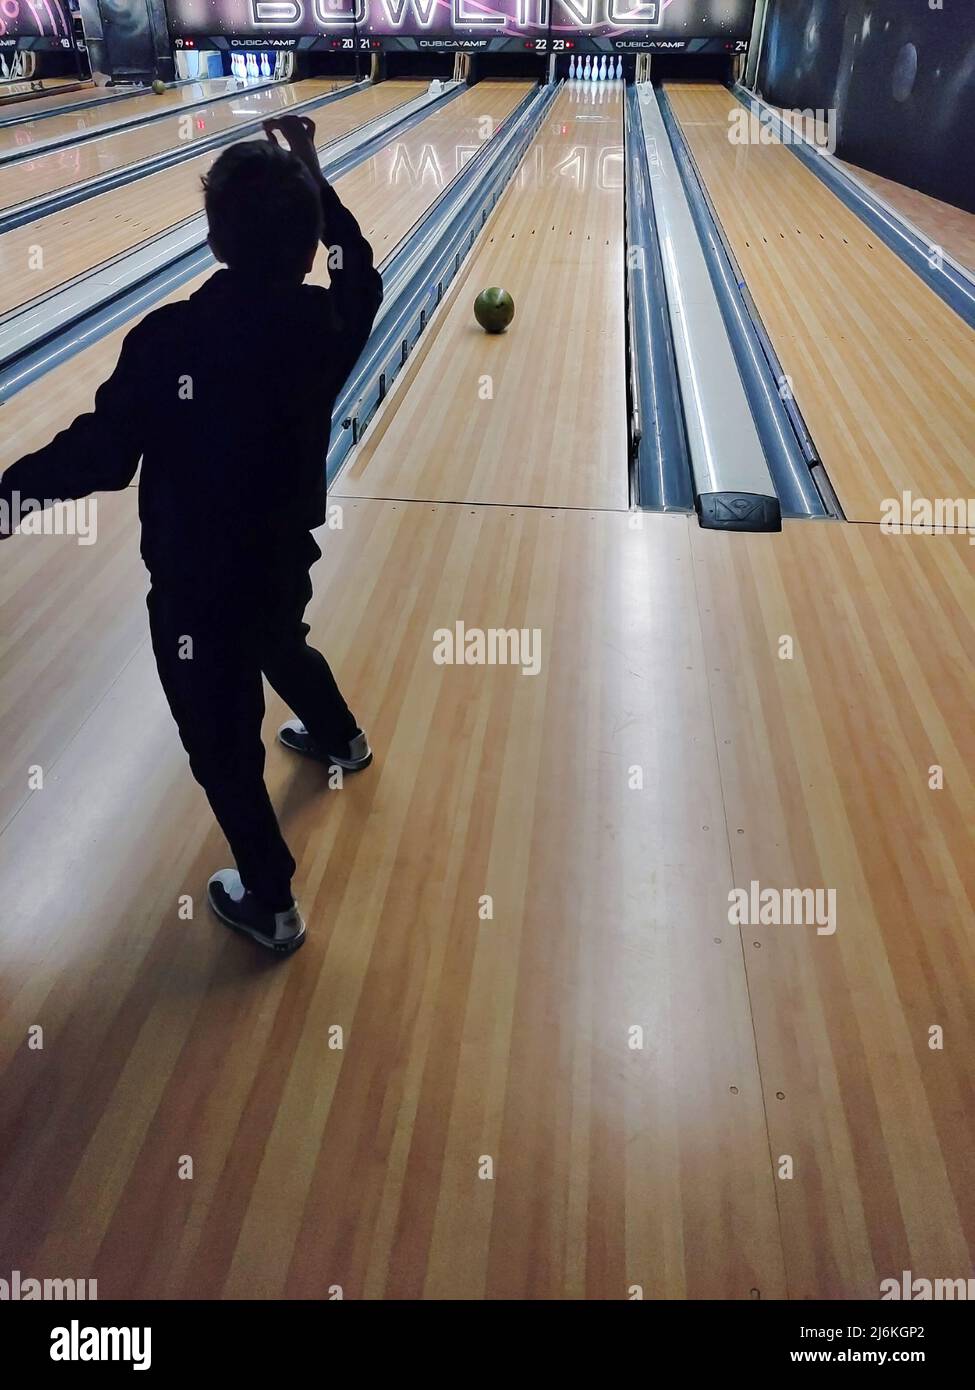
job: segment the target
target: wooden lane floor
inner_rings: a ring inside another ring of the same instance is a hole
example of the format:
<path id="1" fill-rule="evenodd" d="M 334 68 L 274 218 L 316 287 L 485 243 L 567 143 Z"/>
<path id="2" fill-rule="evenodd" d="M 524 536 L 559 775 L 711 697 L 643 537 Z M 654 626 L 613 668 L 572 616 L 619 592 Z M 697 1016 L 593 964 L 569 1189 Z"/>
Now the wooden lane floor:
<path id="1" fill-rule="evenodd" d="M 723 226 L 844 510 L 851 520 L 880 522 L 884 500 L 906 493 L 928 498 L 970 498 L 975 477 L 975 333 L 809 171 L 786 145 L 733 145 L 729 138 L 729 113 L 742 109 L 728 91 L 716 84 L 668 83 L 666 89 Z"/>
<path id="2" fill-rule="evenodd" d="M 77 143 L 0 166 L 0 208 L 7 208 L 129 165 L 220 132 L 230 132 L 249 121 L 285 112 L 299 102 L 326 95 L 343 84 L 320 80 L 309 80 L 298 83 L 284 83 L 242 92 L 238 98 L 225 99 L 181 113 L 175 109 L 172 116 L 143 126 L 97 134 Z"/>
<path id="3" fill-rule="evenodd" d="M 736 888 L 833 890 L 835 930 L 757 922 L 740 929 L 774 1163 L 788 1155 L 793 1171 L 776 1183 L 791 1298 L 878 1297 L 881 1279 L 969 1277 L 975 1245 L 975 1161 L 970 1140 L 975 1120 L 975 723 L 970 715 L 975 663 L 975 552 L 966 535 L 887 535 L 872 526 L 792 523 L 781 538 L 720 536 L 692 529 L 692 548 L 720 775 Z"/>
<path id="4" fill-rule="evenodd" d="M 121 254 L 202 210 L 201 178 L 221 152 L 218 148 L 0 235 L 0 270 L 7 273 L 0 275 L 0 313 L 4 313 Z M 321 144 L 351 133 L 358 127 L 422 93 L 424 85 L 416 82 L 383 82 L 326 107 L 314 114 L 317 141 Z M 43 259 L 38 263 L 36 247 L 43 249 Z"/>
<path id="5" fill-rule="evenodd" d="M 725 918 L 731 881 L 687 526 L 664 518 L 640 533 L 621 514 L 351 501 L 327 543 L 312 620 L 378 750 L 372 771 L 337 790 L 271 744 L 269 782 L 301 864 L 300 893 L 312 927 L 308 945 L 285 969 L 274 969 L 208 919 L 200 897 L 206 875 L 227 856 L 181 754 L 145 643 L 132 638 L 131 658 L 47 771 L 46 784 L 5 827 L 0 880 L 11 923 L 5 930 L 0 1112 L 11 1141 L 0 1167 L 0 1240 L 14 1266 L 43 1274 L 68 1268 L 98 1279 L 99 1296 L 312 1296 L 338 1283 L 347 1297 L 625 1297 L 635 1282 L 650 1296 L 774 1297 L 786 1291 L 741 949 Z M 432 634 L 457 622 L 538 631 L 540 669 L 436 664 Z M 49 555 L 8 601 L 41 615 L 45 584 L 79 583 L 79 553 L 65 538 L 40 539 Z M 137 564 L 132 490 L 106 500 L 105 539 L 120 575 Z M 116 626 L 142 599 L 130 586 L 106 619 Z M 38 620 L 32 639 L 42 649 L 65 639 Z M 29 1024 L 45 1026 L 43 1052 L 22 1045 Z M 194 1181 L 178 1180 L 179 1154 L 193 1156 Z M 192 922 L 178 917 L 182 893 L 196 902 Z M 31 545 L 35 538 L 14 537 L 14 567 Z M 269 707 L 267 736 L 284 711 Z"/>
<path id="6" fill-rule="evenodd" d="M 327 530 L 311 619 L 378 751 L 372 770 L 337 789 L 270 741 L 284 709 L 272 699 L 266 723 L 269 785 L 296 853 L 310 942 L 286 968 L 270 967 L 206 916 L 200 889 L 227 853 L 186 767 L 134 615 L 141 605 L 132 490 L 104 500 L 103 532 L 85 557 L 68 537 L 11 539 L 0 610 L 18 623 L 23 661 L 54 673 L 63 648 L 85 632 L 105 689 L 41 686 L 32 708 L 59 699 L 77 726 L 2 834 L 0 882 L 5 904 L 0 1116 L 13 1139 L 0 1165 L 0 1239 L 15 1268 L 98 1278 L 100 1296 L 315 1296 L 336 1283 L 347 1297 L 624 1297 L 638 1283 L 647 1297 L 876 1297 L 885 1277 L 967 1277 L 975 1234 L 972 1173 L 973 878 L 973 554 L 964 537 L 885 537 L 877 528 L 790 524 L 780 538 L 705 535 L 691 519 L 558 509 L 344 500 L 341 528 Z M 834 888 L 836 927 L 729 924 L 729 893 L 755 881 L 763 888 Z M 437 664 L 433 644 L 457 624 L 537 633 L 539 666 Z M 31 1053 L 22 1038 L 32 1023 L 45 1026 L 45 1050 Z M 194 1157 L 194 1182 L 176 1177 L 183 1154 Z M 933 763 L 944 768 L 944 790 L 929 787 Z"/>
<path id="7" fill-rule="evenodd" d="M 117 626 L 127 633 L 126 623 L 109 626 L 99 656 L 85 657 L 94 638 L 77 615 L 78 596 L 66 574 L 57 587 L 42 585 L 32 568 L 41 552 L 29 547 L 15 551 L 6 543 L 2 558 L 17 592 L 48 590 L 42 618 L 34 610 L 0 609 L 0 615 L 9 645 L 3 664 L 0 728 L 3 746 L 16 756 L 30 744 L 42 760 L 52 760 L 65 742 L 65 715 L 57 693 L 70 685 L 77 699 L 94 701 L 104 695 L 103 671 L 114 679 L 119 670 Z M 492 125 L 496 127 L 525 94 L 528 84 L 482 82 L 412 129 L 339 181 L 336 186 L 356 213 L 380 256 L 404 237 Z M 96 388 L 113 367 L 129 323 L 68 360 L 8 400 L 3 407 L 4 427 L 0 469 L 40 446 L 78 414 L 91 407 Z M 105 602 L 141 580 L 117 569 L 115 545 L 99 543 L 87 573 L 94 593 L 101 590 Z M 39 653 L 40 665 L 30 661 L 32 622 L 54 623 L 64 642 Z M 26 797 L 27 786 L 17 777 L 0 781 L 0 825 L 13 813 Z M 326 256 L 321 254 L 312 276 L 318 283 L 327 282 Z M 178 294 L 187 295 L 205 276 L 184 286 Z M 138 628 L 145 620 L 141 609 L 131 619 Z M 39 691 L 49 692 L 50 699 L 36 700 Z"/>
<path id="8" fill-rule="evenodd" d="M 120 123 L 168 110 L 178 110 L 188 104 L 235 94 L 245 96 L 248 86 L 228 77 L 195 81 L 167 90 L 159 97 L 144 87 L 129 96 L 119 97 L 117 89 L 96 87 L 90 84 L 80 90 L 33 99 L 21 108 L 0 106 L 0 120 L 23 112 L 25 118 L 10 126 L 0 126 L 0 154 L 41 142 L 68 136 L 80 138 L 109 129 Z M 64 112 L 58 115 L 46 114 L 54 111 Z M 81 103 L 82 110 L 71 110 Z"/>
<path id="9" fill-rule="evenodd" d="M 615 88 L 600 105 L 594 93 L 563 92 L 553 108 L 450 297 L 450 307 L 403 389 L 338 483 L 345 495 L 625 509 L 628 499 L 624 340 L 622 101 Z M 517 307 L 514 323 L 505 335 L 486 336 L 473 319 L 472 303 L 479 290 L 494 284 L 510 289 Z"/>

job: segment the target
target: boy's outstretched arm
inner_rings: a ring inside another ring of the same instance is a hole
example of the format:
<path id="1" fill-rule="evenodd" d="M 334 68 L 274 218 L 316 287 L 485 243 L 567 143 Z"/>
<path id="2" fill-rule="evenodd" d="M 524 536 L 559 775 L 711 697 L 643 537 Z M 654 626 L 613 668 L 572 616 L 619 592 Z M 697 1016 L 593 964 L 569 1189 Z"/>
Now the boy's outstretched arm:
<path id="1" fill-rule="evenodd" d="M 286 116 L 265 121 L 264 126 L 269 138 L 274 139 L 274 130 L 280 131 L 292 151 L 306 166 L 320 188 L 323 213 L 322 241 L 329 252 L 329 271 L 332 302 L 341 319 L 343 332 L 341 351 L 345 372 L 351 371 L 368 338 L 383 297 L 382 279 L 374 267 L 372 248 L 363 235 L 355 217 L 344 205 L 322 173 L 314 143 L 315 126 L 311 119 L 295 116 Z"/>
<path id="2" fill-rule="evenodd" d="M 142 453 L 143 403 L 146 394 L 145 379 L 149 358 L 143 350 L 143 325 L 137 325 L 126 337 L 114 372 L 97 390 L 93 410 L 79 416 L 43 448 L 18 460 L 3 471 L 0 481 L 0 535 L 10 535 L 4 527 L 11 514 L 13 494 L 47 506 L 55 502 L 78 499 L 96 491 L 122 489 L 132 481 Z"/>

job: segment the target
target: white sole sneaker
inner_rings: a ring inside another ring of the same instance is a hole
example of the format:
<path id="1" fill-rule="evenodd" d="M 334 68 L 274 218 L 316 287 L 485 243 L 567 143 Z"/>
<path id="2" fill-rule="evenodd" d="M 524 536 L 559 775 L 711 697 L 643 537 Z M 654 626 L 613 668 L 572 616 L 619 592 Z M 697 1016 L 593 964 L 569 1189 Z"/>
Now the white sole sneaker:
<path id="1" fill-rule="evenodd" d="M 280 956 L 291 955 L 304 944 L 306 928 L 296 903 L 288 911 L 273 913 L 263 908 L 243 886 L 238 872 L 234 869 L 225 869 L 214 874 L 208 882 L 207 895 L 210 907 L 219 919 L 234 930 L 248 937 L 262 948 Z"/>
<path id="2" fill-rule="evenodd" d="M 278 731 L 278 739 L 286 748 L 327 766 L 333 766 L 352 772 L 364 770 L 372 762 L 373 754 L 365 734 L 361 729 L 350 742 L 347 754 L 337 754 L 326 751 L 318 745 L 298 719 L 286 722 Z"/>

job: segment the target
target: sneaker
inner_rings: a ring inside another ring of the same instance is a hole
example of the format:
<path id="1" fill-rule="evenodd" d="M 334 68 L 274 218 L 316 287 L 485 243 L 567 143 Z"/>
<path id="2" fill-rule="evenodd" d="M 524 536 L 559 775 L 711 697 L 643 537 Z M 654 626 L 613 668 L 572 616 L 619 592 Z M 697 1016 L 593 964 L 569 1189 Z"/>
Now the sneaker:
<path id="1" fill-rule="evenodd" d="M 290 955 L 304 944 L 306 929 L 296 902 L 287 911 L 275 912 L 267 909 L 245 888 L 236 869 L 225 869 L 214 874 L 208 882 L 207 895 L 210 906 L 218 917 L 229 926 L 247 936 L 260 945 L 278 955 Z"/>
<path id="2" fill-rule="evenodd" d="M 350 772 L 363 770 L 371 763 L 373 755 L 365 733 L 359 729 L 349 743 L 339 751 L 328 751 L 316 742 L 299 720 L 293 720 L 282 725 L 278 732 L 278 739 L 287 748 L 329 766 L 336 766 Z"/>

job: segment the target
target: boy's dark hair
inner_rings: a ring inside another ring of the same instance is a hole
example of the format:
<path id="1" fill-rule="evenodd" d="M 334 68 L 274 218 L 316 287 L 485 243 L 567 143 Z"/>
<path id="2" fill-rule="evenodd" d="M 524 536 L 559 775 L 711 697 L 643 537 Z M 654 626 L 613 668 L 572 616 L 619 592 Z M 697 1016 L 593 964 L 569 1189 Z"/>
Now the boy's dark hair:
<path id="1" fill-rule="evenodd" d="M 206 213 L 211 237 L 219 256 L 232 269 L 258 273 L 270 279 L 300 277 L 306 272 L 310 254 L 321 237 L 323 217 L 320 194 L 309 171 L 297 157 L 268 140 L 238 142 L 222 152 L 203 180 Z"/>

